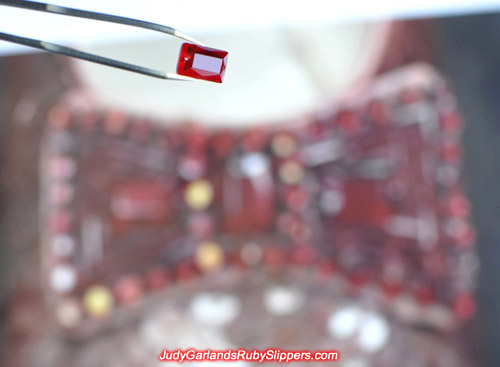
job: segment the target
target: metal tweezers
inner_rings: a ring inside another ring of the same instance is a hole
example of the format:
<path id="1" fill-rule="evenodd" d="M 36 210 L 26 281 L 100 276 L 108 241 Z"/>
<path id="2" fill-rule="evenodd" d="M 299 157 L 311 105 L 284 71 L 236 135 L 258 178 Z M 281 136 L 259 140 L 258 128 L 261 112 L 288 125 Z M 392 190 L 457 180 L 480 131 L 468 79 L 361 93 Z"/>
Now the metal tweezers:
<path id="1" fill-rule="evenodd" d="M 62 15 L 89 19 L 126 25 L 137 27 L 168 34 L 173 36 L 204 47 L 202 43 L 192 38 L 173 28 L 162 25 L 129 18 L 87 11 L 44 3 L 20 0 L 0 0 L 0 5 Z M 0 32 L 0 40 L 2 40 L 72 57 L 129 71 L 158 78 L 172 80 L 197 80 L 193 78 L 176 74 L 148 68 L 100 56 L 80 51 L 69 47 L 34 39 L 21 37 L 10 34 Z"/>

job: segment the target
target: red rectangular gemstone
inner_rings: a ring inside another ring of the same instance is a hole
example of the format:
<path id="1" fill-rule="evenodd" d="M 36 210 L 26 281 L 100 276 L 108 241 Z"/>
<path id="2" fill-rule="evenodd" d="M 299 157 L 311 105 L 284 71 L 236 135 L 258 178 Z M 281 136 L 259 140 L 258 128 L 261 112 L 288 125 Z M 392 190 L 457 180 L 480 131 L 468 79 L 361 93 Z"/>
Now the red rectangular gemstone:
<path id="1" fill-rule="evenodd" d="M 177 72 L 179 75 L 188 76 L 194 78 L 213 82 L 222 83 L 224 77 L 228 56 L 228 52 L 188 43 L 184 43 L 181 47 L 177 68 Z"/>

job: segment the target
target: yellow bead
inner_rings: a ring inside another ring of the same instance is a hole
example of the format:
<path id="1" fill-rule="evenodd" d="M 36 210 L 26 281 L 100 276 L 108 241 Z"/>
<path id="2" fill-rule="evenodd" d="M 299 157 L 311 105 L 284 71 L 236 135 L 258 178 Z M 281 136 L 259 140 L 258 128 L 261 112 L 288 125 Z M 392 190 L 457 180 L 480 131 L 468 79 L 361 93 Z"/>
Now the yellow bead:
<path id="1" fill-rule="evenodd" d="M 304 171 L 303 167 L 299 164 L 293 161 L 288 161 L 282 165 L 279 169 L 279 176 L 282 181 L 287 184 L 291 185 L 299 183 L 302 179 L 304 175 Z"/>
<path id="2" fill-rule="evenodd" d="M 113 305 L 113 296 L 109 289 L 103 286 L 99 285 L 95 285 L 88 288 L 84 294 L 83 303 L 86 310 L 89 315 L 95 317 L 103 317 L 107 315 L 111 312 Z"/>
<path id="3" fill-rule="evenodd" d="M 55 314 L 57 320 L 62 326 L 70 328 L 75 327 L 81 322 L 82 318 L 81 310 L 79 303 L 75 300 L 67 300 L 58 305 L 56 309 Z"/>
<path id="4" fill-rule="evenodd" d="M 209 206 L 213 199 L 213 189 L 211 185 L 208 181 L 204 180 L 197 180 L 189 183 L 185 191 L 185 200 L 188 206 L 196 210 L 203 210 Z"/>
<path id="5" fill-rule="evenodd" d="M 195 259 L 197 266 L 203 271 L 209 271 L 214 270 L 218 268 L 223 264 L 224 258 L 224 254 L 222 249 L 217 243 L 213 242 L 202 242 L 199 246 L 196 252 Z"/>
<path id="6" fill-rule="evenodd" d="M 293 154 L 296 150 L 297 146 L 295 139 L 291 136 L 287 134 L 277 134 L 273 139 L 271 145 L 273 152 L 278 156 L 283 158 L 288 157 Z"/>

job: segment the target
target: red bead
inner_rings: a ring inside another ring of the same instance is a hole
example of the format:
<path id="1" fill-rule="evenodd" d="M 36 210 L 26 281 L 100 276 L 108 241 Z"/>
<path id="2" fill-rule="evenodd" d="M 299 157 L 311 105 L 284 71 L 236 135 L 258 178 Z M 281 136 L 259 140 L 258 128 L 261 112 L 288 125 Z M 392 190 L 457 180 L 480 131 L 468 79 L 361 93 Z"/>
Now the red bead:
<path id="1" fill-rule="evenodd" d="M 310 264 L 315 260 L 316 256 L 316 252 L 314 248 L 312 246 L 308 245 L 298 245 L 293 248 L 292 253 L 292 260 L 294 264 L 299 265 L 305 265 Z"/>
<path id="2" fill-rule="evenodd" d="M 56 130 L 65 130 L 69 128 L 71 121 L 70 111 L 68 109 L 64 104 L 58 104 L 51 108 L 48 114 L 48 119 L 50 126 Z"/>
<path id="3" fill-rule="evenodd" d="M 243 136 L 241 140 L 241 146 L 247 151 L 259 151 L 263 150 L 266 145 L 269 141 L 270 137 L 264 129 L 260 127 L 256 127 L 246 132 Z"/>
<path id="4" fill-rule="evenodd" d="M 461 149 L 459 145 L 455 143 L 451 143 L 447 142 L 449 143 L 445 143 L 441 149 L 441 157 L 444 161 L 449 162 L 457 162 L 460 160 L 461 156 Z"/>
<path id="5" fill-rule="evenodd" d="M 469 213 L 469 204 L 467 200 L 464 196 L 460 194 L 456 194 L 449 198 L 447 204 L 448 212 L 451 216 L 463 218 L 467 217 Z"/>
<path id="6" fill-rule="evenodd" d="M 316 138 L 320 138 L 322 137 L 329 132 L 328 126 L 323 122 L 321 121 L 315 120 L 311 120 L 306 126 L 306 133 L 312 137 Z"/>
<path id="7" fill-rule="evenodd" d="M 466 293 L 458 295 L 454 300 L 453 305 L 454 311 L 457 317 L 463 320 L 468 319 L 473 316 L 476 311 L 476 303 L 472 295 Z"/>
<path id="8" fill-rule="evenodd" d="M 270 246 L 265 249 L 264 258 L 264 263 L 270 268 L 275 269 L 280 268 L 284 266 L 286 262 L 286 255 L 284 251 L 280 247 L 276 246 Z"/>
<path id="9" fill-rule="evenodd" d="M 49 222 L 50 228 L 53 232 L 59 233 L 63 233 L 68 232 L 71 228 L 72 222 L 72 218 L 70 214 L 68 212 L 64 211 L 59 211 L 61 212 L 57 212 L 52 215 Z"/>
<path id="10" fill-rule="evenodd" d="M 443 113 L 440 117 L 441 126 L 444 131 L 449 132 L 457 132 L 461 130 L 462 125 L 462 121 L 460 115 L 455 111 L 450 111 L 452 112 Z"/>
<path id="11" fill-rule="evenodd" d="M 222 83 L 224 77 L 228 56 L 228 52 L 224 51 L 200 46 L 188 43 L 184 43 L 181 47 L 177 69 L 177 73 L 180 75 L 213 82 Z"/>
<path id="12" fill-rule="evenodd" d="M 434 292 L 431 288 L 427 286 L 422 284 L 418 284 L 413 287 L 413 293 L 415 298 L 419 304 L 426 305 L 431 303 L 435 301 L 436 297 Z"/>
<path id="13" fill-rule="evenodd" d="M 144 142 L 150 137 L 151 131 L 151 126 L 149 122 L 141 119 L 130 125 L 130 135 L 133 140 L 140 143 Z"/>
<path id="14" fill-rule="evenodd" d="M 160 290 L 164 288 L 168 285 L 169 281 L 169 275 L 167 270 L 163 268 L 155 268 L 149 272 L 148 273 L 146 277 L 146 282 L 150 289 L 156 291 L 156 290 Z"/>
<path id="15" fill-rule="evenodd" d="M 401 97 L 401 101 L 403 104 L 407 104 L 414 103 L 420 101 L 423 97 L 422 92 L 416 89 L 407 89 L 402 92 Z"/>
<path id="16" fill-rule="evenodd" d="M 344 111 L 339 111 L 336 117 L 336 121 L 339 128 L 343 130 L 346 133 L 355 133 L 360 129 L 361 121 L 358 115 L 355 111 L 343 110 Z"/>
<path id="17" fill-rule="evenodd" d="M 206 132 L 202 128 L 198 126 L 193 125 L 188 127 L 189 129 L 185 137 L 186 141 L 185 142 L 187 150 L 192 153 L 197 152 L 203 152 L 207 148 L 208 140 L 208 136 Z"/>
<path id="18" fill-rule="evenodd" d="M 223 131 L 214 134 L 211 140 L 211 147 L 216 155 L 220 158 L 224 158 L 228 156 L 232 152 L 234 145 L 235 141 L 235 137 L 234 137 L 232 132 L 228 131 Z"/>
<path id="19" fill-rule="evenodd" d="M 196 276 L 197 272 L 194 264 L 190 261 L 186 260 L 178 264 L 174 269 L 175 277 L 177 280 L 182 281 L 187 280 Z"/>
<path id="20" fill-rule="evenodd" d="M 403 289 L 403 287 L 401 283 L 392 281 L 382 281 L 381 283 L 381 287 L 382 291 L 387 297 L 391 298 L 395 297 L 401 293 Z"/>
<path id="21" fill-rule="evenodd" d="M 202 239 L 210 237 L 213 233 L 215 229 L 215 225 L 214 221 L 212 217 L 206 213 L 202 212 L 203 213 L 194 213 L 189 216 L 188 221 L 188 228 L 191 233 L 196 237 Z"/>
<path id="22" fill-rule="evenodd" d="M 336 268 L 330 260 L 322 259 L 322 261 L 321 259 L 316 267 L 316 271 L 317 279 L 321 281 L 324 280 L 330 279 L 332 275 L 336 272 Z"/>
<path id="23" fill-rule="evenodd" d="M 369 281 L 372 275 L 370 270 L 366 269 L 358 269 L 347 275 L 347 278 L 349 290 L 352 292 L 355 292 L 359 290 L 366 285 Z"/>
<path id="24" fill-rule="evenodd" d="M 388 125 L 390 118 L 391 112 L 388 106 L 384 102 L 377 100 L 370 102 L 367 108 L 368 109 L 368 113 L 373 120 L 376 125 L 383 126 Z"/>
<path id="25" fill-rule="evenodd" d="M 309 199 L 308 194 L 305 190 L 299 187 L 293 187 L 285 192 L 285 201 L 287 206 L 292 210 L 296 211 L 300 211 L 306 208 Z"/>
<path id="26" fill-rule="evenodd" d="M 141 279 L 137 276 L 132 275 L 130 276 L 126 276 L 120 279 L 115 286 L 114 291 L 116 298 L 120 303 L 127 305 L 133 305 L 137 303 L 142 297 L 143 292 L 143 288 Z"/>

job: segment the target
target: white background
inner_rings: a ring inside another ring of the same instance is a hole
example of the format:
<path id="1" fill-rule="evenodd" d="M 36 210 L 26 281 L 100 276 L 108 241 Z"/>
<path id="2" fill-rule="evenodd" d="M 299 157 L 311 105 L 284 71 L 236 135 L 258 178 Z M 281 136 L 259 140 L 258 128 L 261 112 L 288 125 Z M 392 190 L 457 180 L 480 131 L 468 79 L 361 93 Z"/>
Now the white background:
<path id="1" fill-rule="evenodd" d="M 194 36 L 203 35 L 207 33 L 241 29 L 246 30 L 254 28 L 334 22 L 345 22 L 357 20 L 404 17 L 439 16 L 494 11 L 500 10 L 500 0 L 377 0 L 367 1 L 359 0 L 339 1 L 317 0 L 298 1 L 288 0 L 256 0 L 246 1 L 224 0 L 161 0 L 88 0 L 84 1 L 52 0 L 54 4 L 124 16 L 158 23 L 174 27 Z M 36 12 L 0 6 L 0 32 L 11 33 L 55 42 L 77 44 L 96 44 L 109 41 L 151 39 L 160 36 L 153 33 L 134 29 L 130 27 L 114 26 L 99 22 L 51 15 L 44 15 Z M 29 49 L 0 41 L 0 54 L 29 51 Z"/>

